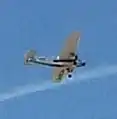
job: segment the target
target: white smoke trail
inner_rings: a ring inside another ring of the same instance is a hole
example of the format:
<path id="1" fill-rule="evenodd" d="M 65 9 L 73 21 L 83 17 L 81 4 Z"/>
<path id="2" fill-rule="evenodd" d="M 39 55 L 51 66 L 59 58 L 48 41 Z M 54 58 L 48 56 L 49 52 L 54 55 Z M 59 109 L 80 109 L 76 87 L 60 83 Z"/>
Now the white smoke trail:
<path id="1" fill-rule="evenodd" d="M 39 91 L 44 91 L 50 89 L 52 89 L 61 85 L 62 84 L 67 84 L 73 82 L 77 82 L 77 81 L 79 82 L 83 80 L 87 80 L 88 81 L 90 79 L 94 79 L 101 78 L 112 75 L 117 73 L 117 66 L 115 65 L 111 66 L 108 66 L 98 67 L 91 70 L 84 71 L 79 73 L 78 74 L 77 72 L 72 80 L 68 80 L 64 82 L 60 83 L 52 83 L 52 81 L 48 81 L 41 84 L 37 84 L 31 85 L 22 86 L 18 87 L 13 90 L 12 91 L 1 94 L 0 95 L 0 102 L 7 100 L 11 100 L 10 99 L 25 95 Z"/>
<path id="2" fill-rule="evenodd" d="M 29 84 L 24 86 L 20 86 L 15 88 L 8 92 L 1 94 L 0 95 L 0 102 L 14 98 L 28 94 L 33 93 L 38 91 L 42 91 L 53 88 L 58 85 L 61 85 L 59 84 L 55 84 L 50 81 L 46 81 L 46 82 L 39 84 Z"/>

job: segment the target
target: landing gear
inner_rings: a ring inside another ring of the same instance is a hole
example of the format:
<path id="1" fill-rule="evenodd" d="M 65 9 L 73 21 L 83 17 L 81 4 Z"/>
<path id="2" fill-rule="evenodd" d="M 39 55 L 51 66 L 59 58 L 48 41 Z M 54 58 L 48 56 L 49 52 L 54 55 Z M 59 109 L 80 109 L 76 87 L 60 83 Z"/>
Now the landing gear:
<path id="1" fill-rule="evenodd" d="M 73 69 L 67 68 L 66 69 L 68 73 L 74 72 L 73 71 Z"/>
<path id="2" fill-rule="evenodd" d="M 72 74 L 73 70 L 69 68 L 66 69 L 69 74 L 68 73 L 68 78 L 72 78 Z"/>
<path id="3" fill-rule="evenodd" d="M 68 74 L 68 78 L 72 78 L 72 74 Z"/>

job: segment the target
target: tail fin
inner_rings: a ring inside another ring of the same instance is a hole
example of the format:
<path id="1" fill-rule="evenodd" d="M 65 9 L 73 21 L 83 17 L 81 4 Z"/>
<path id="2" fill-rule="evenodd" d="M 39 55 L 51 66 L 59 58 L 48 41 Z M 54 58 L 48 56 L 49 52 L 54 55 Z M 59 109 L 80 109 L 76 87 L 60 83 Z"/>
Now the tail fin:
<path id="1" fill-rule="evenodd" d="M 31 49 L 31 50 L 28 51 L 24 56 L 24 64 L 29 64 L 30 58 L 31 60 L 34 59 L 36 56 L 36 51 Z"/>

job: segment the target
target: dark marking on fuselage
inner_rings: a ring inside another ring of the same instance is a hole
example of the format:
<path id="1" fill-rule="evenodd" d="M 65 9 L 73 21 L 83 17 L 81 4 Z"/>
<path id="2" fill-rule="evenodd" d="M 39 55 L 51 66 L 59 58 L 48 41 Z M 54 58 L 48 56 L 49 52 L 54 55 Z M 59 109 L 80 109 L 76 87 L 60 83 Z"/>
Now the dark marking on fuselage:
<path id="1" fill-rule="evenodd" d="M 34 60 L 31 62 L 39 64 L 44 65 L 55 67 L 64 67 L 64 65 L 60 64 L 54 64 L 43 62 L 41 62 Z"/>
<path id="2" fill-rule="evenodd" d="M 56 62 L 74 62 L 76 60 L 72 59 L 56 59 L 52 61 Z"/>

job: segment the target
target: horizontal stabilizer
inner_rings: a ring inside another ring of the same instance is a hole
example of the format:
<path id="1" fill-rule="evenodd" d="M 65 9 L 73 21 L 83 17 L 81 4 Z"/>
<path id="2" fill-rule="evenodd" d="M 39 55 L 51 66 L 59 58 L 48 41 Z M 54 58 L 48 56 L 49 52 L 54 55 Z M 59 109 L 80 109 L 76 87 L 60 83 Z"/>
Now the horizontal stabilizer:
<path id="1" fill-rule="evenodd" d="M 24 56 L 24 64 L 29 64 L 30 61 L 34 59 L 35 59 L 36 55 L 36 51 L 34 50 L 29 50 Z"/>

